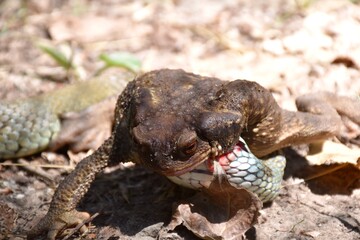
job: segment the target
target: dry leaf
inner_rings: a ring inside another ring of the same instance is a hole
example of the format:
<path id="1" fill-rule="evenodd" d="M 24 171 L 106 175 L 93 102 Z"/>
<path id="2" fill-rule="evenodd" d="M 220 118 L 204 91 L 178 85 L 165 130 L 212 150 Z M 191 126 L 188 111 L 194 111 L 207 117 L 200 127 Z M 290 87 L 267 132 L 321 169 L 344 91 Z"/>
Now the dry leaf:
<path id="1" fill-rule="evenodd" d="M 238 189 L 231 186 L 227 180 L 216 178 L 212 183 L 209 188 L 188 199 L 182 203 L 178 203 L 173 214 L 173 218 L 168 227 L 168 230 L 172 230 L 176 227 L 182 224 L 200 238 L 207 239 L 242 239 L 246 231 L 254 225 L 257 221 L 262 204 L 260 200 L 253 194 L 244 189 Z"/>
<path id="2" fill-rule="evenodd" d="M 0 220 L 0 239 L 3 235 L 4 239 L 12 232 L 14 227 L 15 227 L 15 223 L 17 216 L 17 214 L 14 208 L 13 208 L 7 203 L 3 201 L 0 201 L 0 213 L 1 211 Z"/>
<path id="3" fill-rule="evenodd" d="M 337 57 L 330 63 L 335 64 L 342 64 L 346 66 L 347 68 L 351 68 L 358 69 L 358 67 L 356 63 L 351 57 L 345 56 L 339 56 Z"/>
<path id="4" fill-rule="evenodd" d="M 325 164 L 327 165 L 337 163 L 350 163 L 357 166 L 360 158 L 360 149 L 351 149 L 346 146 L 342 144 L 329 141 L 323 141 L 325 142 L 310 144 L 310 151 L 307 157 L 306 157 L 311 165 L 320 165 Z M 360 166 L 357 167 L 360 168 Z"/>
<path id="5" fill-rule="evenodd" d="M 63 117 L 61 131 L 55 140 L 51 144 L 49 149 L 54 150 L 67 146 L 74 152 L 78 152 L 92 149 L 96 149 L 110 136 L 116 100 L 116 96 L 106 100 L 105 100 L 86 109 L 78 113 L 70 113 Z"/>
<path id="6" fill-rule="evenodd" d="M 63 14 L 59 13 L 51 17 L 47 27 L 52 39 L 57 42 L 72 41 L 79 43 L 91 43 L 101 41 L 109 41 L 121 39 L 125 40 L 134 38 L 139 39 L 144 38 L 153 32 L 153 27 L 149 24 L 136 22 L 127 16 L 101 16 L 90 13 L 80 16 L 71 16 L 67 14 Z"/>
<path id="7" fill-rule="evenodd" d="M 312 192 L 319 194 L 343 194 L 348 195 L 352 194 L 353 190 L 360 188 L 360 149 L 351 149 L 342 144 L 326 141 L 325 142 L 312 144 L 310 146 L 310 153 L 306 158 L 308 164 L 296 172 L 297 177 L 304 178 Z"/>
<path id="8" fill-rule="evenodd" d="M 303 234 L 303 235 L 311 237 L 315 239 L 321 234 L 319 231 L 309 231 L 301 233 Z"/>
<path id="9" fill-rule="evenodd" d="M 115 36 L 119 35 L 118 24 L 119 20 L 113 19 L 106 17 L 95 16 L 89 15 L 80 17 L 60 15 L 54 18 L 49 27 L 49 31 L 52 38 L 57 41 L 64 41 L 73 40 L 79 42 L 90 42 L 102 40 L 111 40 Z"/>

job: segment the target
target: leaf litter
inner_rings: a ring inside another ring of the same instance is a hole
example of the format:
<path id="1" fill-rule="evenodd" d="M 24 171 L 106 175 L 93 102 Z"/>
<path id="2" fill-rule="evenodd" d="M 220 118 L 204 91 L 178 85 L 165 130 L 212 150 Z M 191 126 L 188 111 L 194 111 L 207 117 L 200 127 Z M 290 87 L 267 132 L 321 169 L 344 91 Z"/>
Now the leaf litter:
<path id="1" fill-rule="evenodd" d="M 256 195 L 244 189 L 239 189 L 231 186 L 224 174 L 219 175 L 215 175 L 214 179 L 208 188 L 181 202 L 174 204 L 175 211 L 173 211 L 172 220 L 167 227 L 168 230 L 174 230 L 178 225 L 182 224 L 197 236 L 203 239 L 241 239 L 245 236 L 245 232 L 255 224 L 259 215 L 259 211 L 262 207 L 262 203 Z"/>
<path id="2" fill-rule="evenodd" d="M 36 71 L 40 66 L 55 70 L 54 63 L 37 48 L 35 44 L 45 39 L 54 45 L 70 43 L 75 52 L 82 55 L 84 71 L 90 74 L 104 64 L 97 59 L 101 54 L 115 52 L 130 52 L 141 59 L 143 71 L 164 67 L 181 68 L 197 73 L 227 79 L 243 78 L 257 81 L 270 89 L 282 107 L 294 110 L 294 97 L 313 91 L 326 90 L 359 98 L 360 86 L 359 60 L 360 42 L 354 35 L 360 28 L 360 6 L 349 1 L 287 1 L 277 0 L 269 2 L 253 1 L 192 1 L 188 0 L 159 2 L 135 1 L 124 1 L 120 4 L 111 3 L 105 4 L 87 1 L 66 1 L 54 4 L 52 0 L 42 1 L 28 1 L 25 6 L 11 0 L 2 2 L 0 50 L 0 99 L 14 99 L 51 90 L 62 85 L 47 80 Z M 245 223 L 238 236 L 251 227 L 244 235 L 249 239 L 356 239 L 360 237 L 360 180 L 358 154 L 360 134 L 357 127 L 343 130 L 339 138 L 342 144 L 335 140 L 324 142 L 321 151 L 313 155 L 313 146 L 303 146 L 285 149 L 284 153 L 288 160 L 283 187 L 280 194 L 270 206 L 265 205 L 259 217 L 255 214 L 256 202 L 252 202 L 250 214 L 239 217 L 234 210 L 229 216 L 228 205 L 219 205 L 220 219 L 239 219 Z M 110 168 L 95 182 L 79 208 L 91 212 L 103 212 L 94 221 L 95 226 L 89 234 L 93 238 L 156 239 L 160 230 L 171 221 L 171 210 L 174 202 L 184 199 L 175 215 L 178 222 L 186 223 L 196 205 L 205 216 L 212 213 L 201 202 L 206 199 L 216 205 L 216 197 L 208 193 L 186 193 L 184 198 L 181 188 L 171 193 L 168 189 L 174 187 L 167 180 L 140 167 L 130 167 Z M 35 175 L 14 165 L 0 166 L 0 193 L 1 208 L 7 211 L 1 220 L 0 225 L 7 227 L 6 235 L 20 239 L 24 238 L 24 230 L 45 212 L 53 192 L 52 184 L 45 183 Z M 69 166 L 72 158 L 76 158 L 69 147 L 69 151 L 58 151 L 50 162 L 39 155 L 26 159 L 31 163 Z M 232 229 L 233 225 L 227 225 L 227 220 L 222 223 L 215 217 L 215 227 L 205 219 L 201 228 L 208 229 L 213 237 L 224 237 L 225 229 Z M 236 202 L 250 197 L 240 190 L 224 188 L 233 194 L 219 193 L 219 196 L 230 196 L 227 201 Z M 197 237 L 177 226 L 171 236 L 175 239 L 196 239 Z M 53 169 L 44 169 L 52 173 L 55 185 L 64 171 Z M 106 136 L 109 132 L 109 125 L 101 126 L 103 134 L 90 133 L 90 136 Z M 203 236 L 202 229 L 196 229 L 197 236 Z M 118 74 L 117 70 L 110 70 L 108 74 Z M 56 75 L 67 76 L 64 70 Z M 128 192 L 125 200 L 122 196 L 124 191 Z M 85 140 L 91 144 L 102 142 Z"/>

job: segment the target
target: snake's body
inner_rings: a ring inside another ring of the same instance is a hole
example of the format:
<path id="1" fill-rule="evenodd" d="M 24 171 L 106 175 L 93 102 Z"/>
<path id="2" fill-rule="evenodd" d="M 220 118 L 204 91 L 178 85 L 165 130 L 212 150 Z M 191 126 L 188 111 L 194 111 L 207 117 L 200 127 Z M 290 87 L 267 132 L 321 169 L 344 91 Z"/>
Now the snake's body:
<path id="1" fill-rule="evenodd" d="M 264 161 L 259 159 L 251 153 L 244 140 L 240 138 L 238 143 L 231 152 L 222 155 L 214 160 L 209 159 L 198 166 L 194 169 L 182 175 L 169 177 L 170 180 L 178 184 L 186 187 L 195 189 L 208 188 L 216 175 L 225 174 L 230 184 L 236 188 L 244 188 L 254 193 L 264 202 L 274 199 L 279 192 L 286 162 L 285 158 L 282 156 L 277 156 Z M 216 169 L 217 163 L 220 167 Z"/>
<path id="2" fill-rule="evenodd" d="M 57 115 L 52 112 L 50 106 L 36 99 L 32 99 L 29 101 L 20 101 L 12 103 L 4 103 L 0 105 L 0 158 L 8 158 L 26 156 L 37 152 L 47 147 L 50 142 L 55 138 L 60 129 L 60 121 Z"/>
<path id="3" fill-rule="evenodd" d="M 0 102 L 0 159 L 20 157 L 30 155 L 45 149 L 56 136 L 60 130 L 60 116 L 65 113 L 79 111 L 108 97 L 119 93 L 123 89 L 126 82 L 119 79 L 107 78 L 109 79 L 96 79 L 67 86 L 55 91 L 34 97 L 10 102 L 6 101 Z"/>

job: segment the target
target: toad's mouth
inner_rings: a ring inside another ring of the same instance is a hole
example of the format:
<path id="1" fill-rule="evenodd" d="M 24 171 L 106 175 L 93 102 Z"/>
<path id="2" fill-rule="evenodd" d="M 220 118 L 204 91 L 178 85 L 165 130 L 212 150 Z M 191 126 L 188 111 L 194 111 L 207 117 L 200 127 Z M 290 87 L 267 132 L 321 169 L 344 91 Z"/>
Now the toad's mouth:
<path id="1" fill-rule="evenodd" d="M 214 162 L 216 161 L 220 163 L 220 165 L 224 165 L 228 164 L 228 158 L 232 159 L 235 158 L 233 151 L 240 151 L 250 153 L 250 150 L 244 140 L 240 137 L 238 141 L 233 148 L 226 150 L 228 151 L 224 151 L 220 144 L 216 143 L 212 143 L 209 150 L 202 153 L 194 159 L 192 161 L 188 161 L 188 165 L 183 165 L 178 168 L 169 169 L 164 175 L 169 177 L 174 176 L 176 177 L 195 170 L 204 163 L 209 173 L 214 173 Z"/>
<path id="2" fill-rule="evenodd" d="M 188 160 L 186 165 L 182 164 L 180 167 L 176 168 L 170 169 L 163 173 L 165 175 L 170 177 L 171 176 L 179 176 L 191 171 L 195 169 L 200 165 L 205 162 L 209 162 L 209 163 L 214 161 L 218 158 L 222 156 L 224 154 L 223 149 L 221 145 L 217 143 L 210 143 L 210 148 L 206 151 L 204 151 L 200 153 L 195 157 L 191 160 Z"/>

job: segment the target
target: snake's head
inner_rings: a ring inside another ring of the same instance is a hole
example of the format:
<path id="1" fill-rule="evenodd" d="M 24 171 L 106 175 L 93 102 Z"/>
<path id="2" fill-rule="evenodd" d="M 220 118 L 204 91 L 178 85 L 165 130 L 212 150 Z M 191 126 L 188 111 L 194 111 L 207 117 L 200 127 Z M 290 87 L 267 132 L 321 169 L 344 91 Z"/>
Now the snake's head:
<path id="1" fill-rule="evenodd" d="M 215 103 L 219 96 L 218 91 L 226 82 L 212 78 L 206 78 L 179 70 L 160 70 L 147 73 L 139 77 L 132 83 L 131 91 L 127 91 L 129 97 L 127 107 L 122 116 L 117 127 L 116 142 L 121 143 L 120 151 L 117 151 L 117 155 L 124 158 L 129 158 L 134 161 L 145 165 L 157 172 L 167 176 L 180 175 L 193 169 L 200 164 L 210 158 L 215 158 L 237 144 L 241 132 L 242 116 L 239 112 L 234 112 Z"/>

